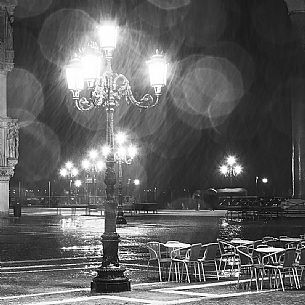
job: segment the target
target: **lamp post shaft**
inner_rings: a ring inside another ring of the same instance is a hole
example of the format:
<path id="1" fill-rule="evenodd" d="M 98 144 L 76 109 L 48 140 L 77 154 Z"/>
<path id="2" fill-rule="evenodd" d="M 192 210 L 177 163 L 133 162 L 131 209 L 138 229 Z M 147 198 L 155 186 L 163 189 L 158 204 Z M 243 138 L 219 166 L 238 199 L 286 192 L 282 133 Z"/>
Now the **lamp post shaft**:
<path id="1" fill-rule="evenodd" d="M 69 180 L 69 186 L 68 201 L 68 205 L 70 205 L 71 201 L 71 194 L 72 182 L 72 178 L 70 175 Z"/>
<path id="2" fill-rule="evenodd" d="M 117 203 L 114 196 L 115 186 L 116 182 L 114 150 L 114 122 L 113 124 L 114 108 L 115 104 L 109 99 L 106 109 L 107 119 L 106 139 L 110 149 L 110 153 L 107 157 L 106 162 L 105 180 L 106 190 L 105 213 L 105 229 L 102 238 L 103 251 L 102 266 L 97 269 L 97 276 L 91 281 L 91 291 L 95 293 L 127 291 L 131 289 L 129 279 L 124 274 L 126 269 L 119 265 L 118 250 L 119 236 L 116 232 L 116 217 Z"/>
<path id="3" fill-rule="evenodd" d="M 123 204 L 123 196 L 122 192 L 123 184 L 123 178 L 122 165 L 122 161 L 120 158 L 118 161 L 118 210 L 116 219 L 116 223 L 119 224 L 127 224 L 127 222 L 125 218 L 124 219 Z"/>

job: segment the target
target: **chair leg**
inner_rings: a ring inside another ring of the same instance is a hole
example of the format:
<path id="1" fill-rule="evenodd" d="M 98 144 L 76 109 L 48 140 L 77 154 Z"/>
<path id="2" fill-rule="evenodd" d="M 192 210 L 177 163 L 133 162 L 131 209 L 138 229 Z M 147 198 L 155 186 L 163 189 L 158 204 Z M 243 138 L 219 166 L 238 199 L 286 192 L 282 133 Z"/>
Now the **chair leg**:
<path id="1" fill-rule="evenodd" d="M 280 270 L 278 270 L 279 275 L 282 288 L 283 291 L 285 291 L 284 285 L 283 276 Z"/>
<path id="2" fill-rule="evenodd" d="M 162 276 L 161 265 L 159 261 L 158 262 L 158 266 L 159 276 L 160 282 L 162 282 Z"/>
<path id="3" fill-rule="evenodd" d="M 296 289 L 300 289 L 300 285 L 299 280 L 297 274 L 296 268 L 293 267 L 292 270 L 294 281 L 296 288 Z"/>
<path id="4" fill-rule="evenodd" d="M 190 279 L 188 267 L 187 263 L 183 263 L 184 268 L 185 266 L 186 271 L 187 279 L 190 284 Z"/>
<path id="5" fill-rule="evenodd" d="M 217 262 L 215 261 L 214 260 L 215 268 L 218 281 L 219 279 L 219 271 L 217 266 Z"/>
<path id="6" fill-rule="evenodd" d="M 174 264 L 175 272 L 175 281 L 178 282 L 180 281 L 180 276 L 179 263 L 175 262 Z"/>
<path id="7" fill-rule="evenodd" d="M 203 277 L 203 281 L 206 281 L 205 273 L 204 266 L 204 265 L 201 261 L 200 263 Z"/>
<path id="8" fill-rule="evenodd" d="M 150 263 L 150 261 L 148 259 L 147 268 L 147 278 L 148 276 L 149 269 Z"/>
<path id="9" fill-rule="evenodd" d="M 172 261 L 170 264 L 169 270 L 168 281 L 170 281 L 172 268 Z"/>
<path id="10" fill-rule="evenodd" d="M 198 267 L 197 268 L 199 279 L 200 283 L 201 281 L 201 273 L 200 266 L 199 262 L 195 262 L 194 264 L 194 268 Z"/>

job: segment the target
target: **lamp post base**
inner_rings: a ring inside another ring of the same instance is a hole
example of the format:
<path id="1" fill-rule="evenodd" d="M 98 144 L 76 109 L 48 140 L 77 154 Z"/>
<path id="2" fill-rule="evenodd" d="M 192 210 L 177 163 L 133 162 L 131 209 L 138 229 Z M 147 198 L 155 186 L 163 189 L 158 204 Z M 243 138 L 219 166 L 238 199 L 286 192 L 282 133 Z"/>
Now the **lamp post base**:
<path id="1" fill-rule="evenodd" d="M 130 282 L 128 278 L 124 274 L 126 269 L 123 267 L 109 266 L 105 267 L 101 266 L 101 267 L 97 269 L 97 276 L 92 280 L 91 285 L 91 293 L 106 293 L 117 292 L 130 291 L 131 289 Z"/>

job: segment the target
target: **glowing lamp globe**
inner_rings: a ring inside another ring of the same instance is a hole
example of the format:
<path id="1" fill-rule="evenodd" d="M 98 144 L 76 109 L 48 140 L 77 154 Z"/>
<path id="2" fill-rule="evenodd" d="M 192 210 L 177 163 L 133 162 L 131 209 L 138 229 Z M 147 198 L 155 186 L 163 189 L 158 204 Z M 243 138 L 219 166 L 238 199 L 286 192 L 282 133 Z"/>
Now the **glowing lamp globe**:
<path id="1" fill-rule="evenodd" d="M 234 168 L 235 174 L 239 175 L 240 174 L 241 174 L 243 169 L 242 168 L 240 165 L 236 165 Z"/>
<path id="2" fill-rule="evenodd" d="M 68 89 L 73 90 L 83 90 L 84 86 L 84 77 L 82 64 L 79 58 L 76 57 L 71 60 L 70 64 L 66 66 L 66 79 L 67 81 Z"/>
<path id="3" fill-rule="evenodd" d="M 150 81 L 151 86 L 155 89 L 155 93 L 157 94 L 161 94 L 161 88 L 166 85 L 167 71 L 167 64 L 165 59 L 163 55 L 158 53 L 158 50 L 155 55 L 153 55 L 151 59 L 147 62 L 149 71 Z"/>
<path id="4" fill-rule="evenodd" d="M 90 167 L 90 163 L 88 159 L 84 159 L 82 162 L 82 168 L 86 170 L 88 170 Z"/>
<path id="5" fill-rule="evenodd" d="M 227 174 L 229 169 L 228 170 L 228 166 L 224 165 L 222 165 L 219 170 L 220 170 L 221 174 L 226 175 Z"/>
<path id="6" fill-rule="evenodd" d="M 138 151 L 137 152 L 137 147 L 133 145 L 129 145 L 128 150 L 128 154 L 131 159 L 132 159 L 137 155 Z"/>
<path id="7" fill-rule="evenodd" d="M 60 175 L 63 177 L 67 176 L 68 172 L 67 173 L 67 169 L 63 168 L 61 169 L 60 170 Z"/>
<path id="8" fill-rule="evenodd" d="M 100 76 L 101 64 L 101 57 L 95 54 L 87 54 L 81 58 L 81 63 L 83 75 L 83 80 L 84 78 L 87 82 L 89 87 L 93 87 L 95 79 L 96 79 Z"/>
<path id="9" fill-rule="evenodd" d="M 117 38 L 118 28 L 115 23 L 111 22 L 110 22 L 102 24 L 98 27 L 98 31 L 100 43 L 101 48 L 105 50 L 114 50 L 116 46 Z"/>
<path id="10" fill-rule="evenodd" d="M 96 162 L 96 166 L 98 171 L 101 171 L 105 169 L 106 165 L 104 161 L 102 160 L 100 160 Z"/>

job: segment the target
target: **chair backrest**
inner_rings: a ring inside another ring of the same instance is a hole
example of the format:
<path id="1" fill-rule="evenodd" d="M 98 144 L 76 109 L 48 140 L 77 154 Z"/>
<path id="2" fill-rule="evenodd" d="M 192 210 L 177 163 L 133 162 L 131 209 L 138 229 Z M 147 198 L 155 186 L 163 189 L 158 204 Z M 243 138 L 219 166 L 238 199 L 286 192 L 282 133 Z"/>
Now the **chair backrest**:
<path id="1" fill-rule="evenodd" d="M 275 239 L 266 241 L 266 244 L 271 247 L 281 247 L 282 245 L 282 244 L 279 239 L 273 238 Z"/>
<path id="2" fill-rule="evenodd" d="M 274 237 L 269 236 L 265 236 L 264 238 L 263 236 L 263 241 L 269 241 L 274 239 Z"/>
<path id="3" fill-rule="evenodd" d="M 157 259 L 161 257 L 160 248 L 160 243 L 158 242 L 148 242 L 147 245 L 148 251 L 149 249 L 150 259 Z"/>
<path id="4" fill-rule="evenodd" d="M 261 244 L 257 245 L 257 248 L 268 248 L 269 247 L 268 244 Z"/>
<path id="5" fill-rule="evenodd" d="M 304 267 L 305 263 L 305 247 L 304 247 L 300 249 L 299 260 L 299 265 L 303 265 Z"/>
<path id="6" fill-rule="evenodd" d="M 221 255 L 225 254 L 229 252 L 233 252 L 234 250 L 234 246 L 231 244 L 227 242 L 220 239 L 217 239 L 219 246 L 220 253 Z"/>
<path id="7" fill-rule="evenodd" d="M 248 248 L 252 251 L 257 248 L 258 245 L 261 244 L 262 244 L 262 240 L 256 240 L 251 244 L 250 244 Z"/>
<path id="8" fill-rule="evenodd" d="M 198 244 L 192 244 L 189 250 L 189 260 L 192 261 L 196 261 L 198 260 L 201 249 L 202 244 L 200 243 L 196 243 Z"/>
<path id="9" fill-rule="evenodd" d="M 207 261 L 210 260 L 215 260 L 217 256 L 219 249 L 219 244 L 217 243 L 211 243 L 206 246 L 203 256 L 203 259 Z"/>
<path id="10" fill-rule="evenodd" d="M 242 266 L 249 265 L 253 264 L 253 261 L 251 256 L 248 251 L 248 248 L 244 246 L 238 246 L 236 249 L 240 259 L 240 265 Z"/>
<path id="11" fill-rule="evenodd" d="M 283 267 L 292 267 L 295 262 L 296 258 L 296 249 L 294 248 L 288 248 L 290 249 L 286 249 L 284 253 Z"/>

